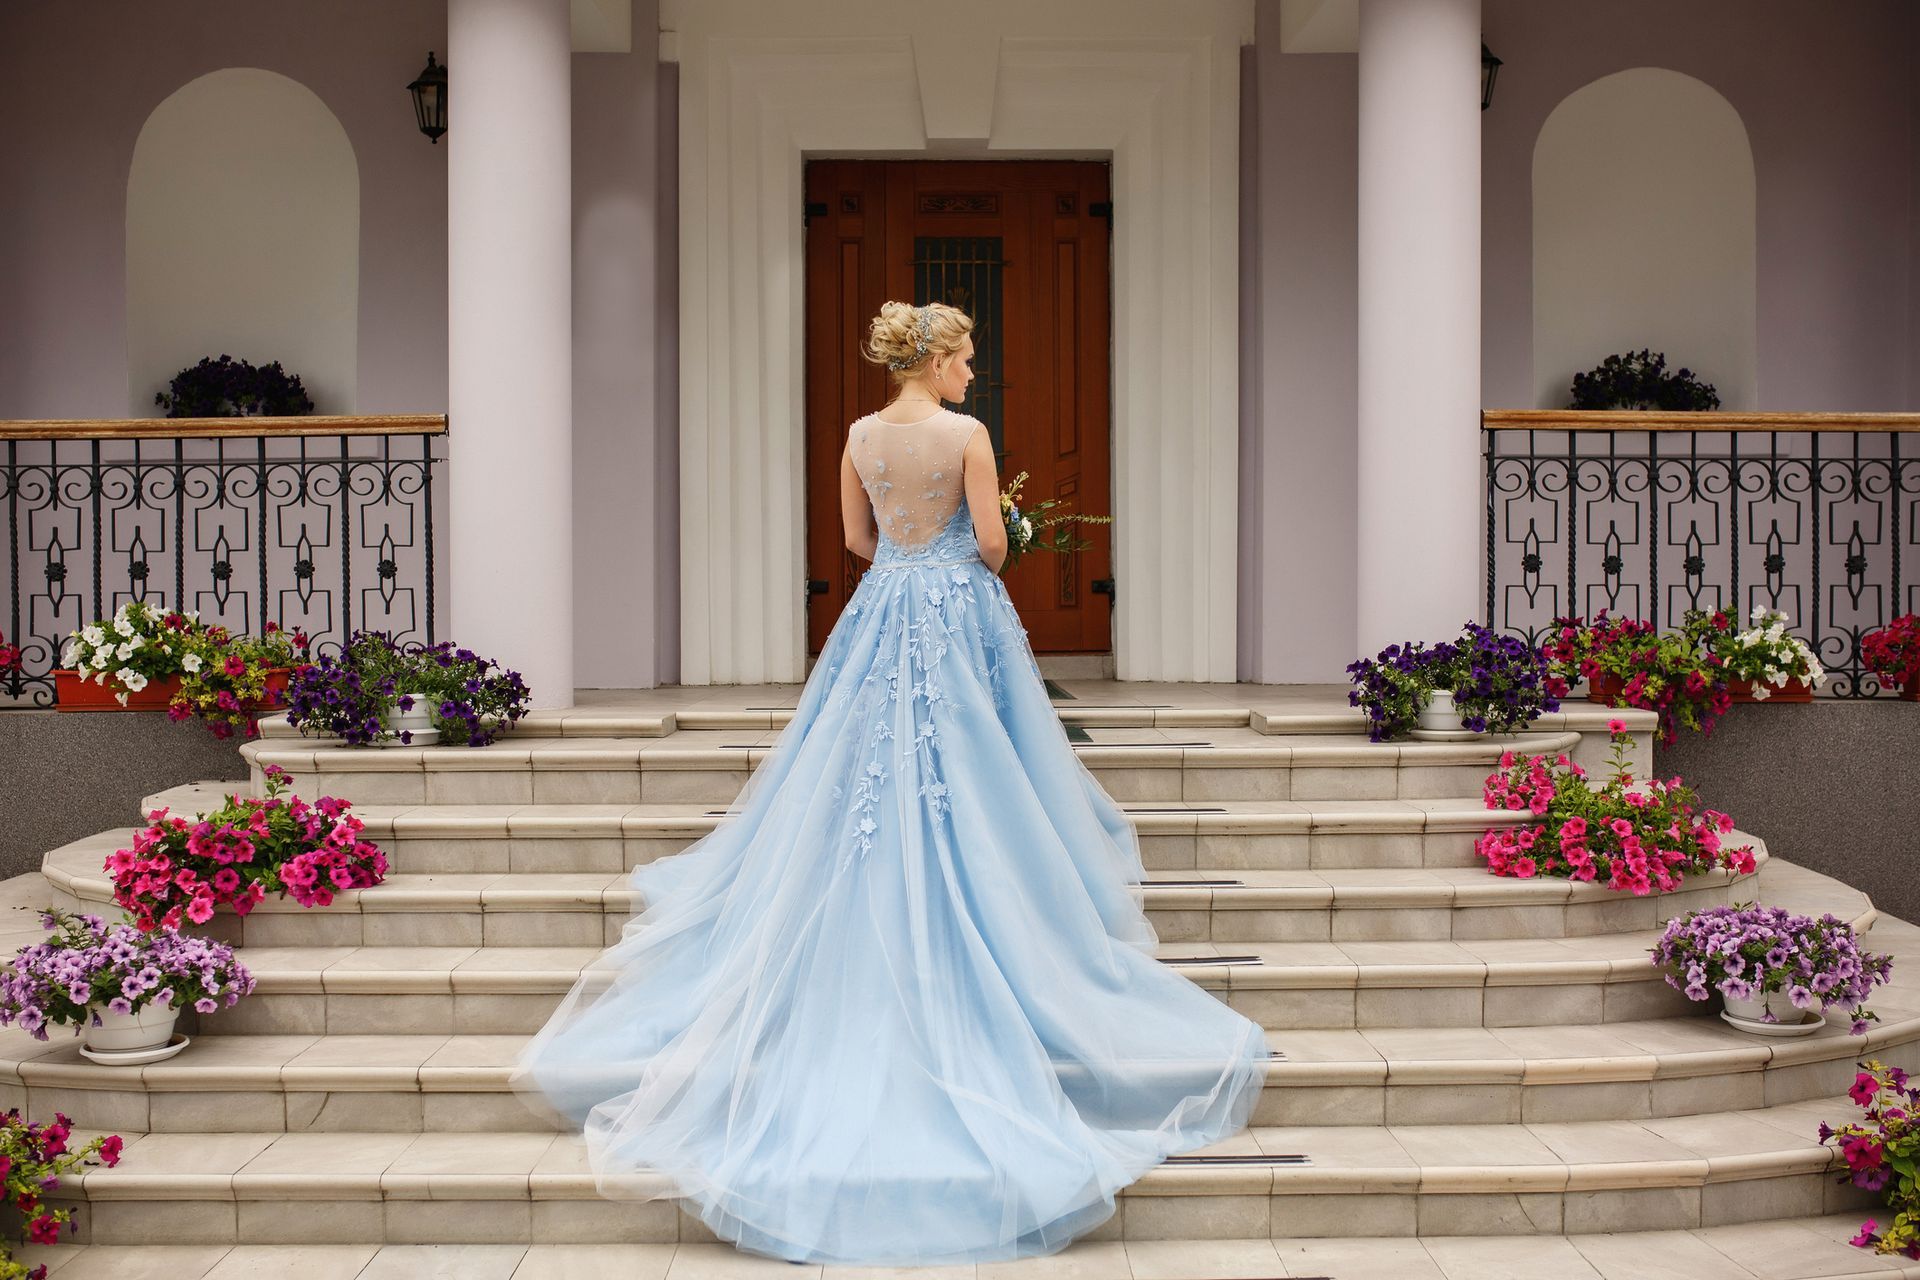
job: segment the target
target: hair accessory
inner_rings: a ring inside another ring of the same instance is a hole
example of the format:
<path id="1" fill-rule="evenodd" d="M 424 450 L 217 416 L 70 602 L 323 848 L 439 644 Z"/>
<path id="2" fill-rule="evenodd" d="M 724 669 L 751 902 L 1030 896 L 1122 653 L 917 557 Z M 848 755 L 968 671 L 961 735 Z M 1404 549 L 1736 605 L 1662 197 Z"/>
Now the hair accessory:
<path id="1" fill-rule="evenodd" d="M 926 357 L 930 335 L 932 315 L 930 307 L 915 307 L 918 318 L 915 352 L 912 358 L 903 360 L 899 359 L 890 360 L 887 367 L 898 372 L 918 363 Z"/>

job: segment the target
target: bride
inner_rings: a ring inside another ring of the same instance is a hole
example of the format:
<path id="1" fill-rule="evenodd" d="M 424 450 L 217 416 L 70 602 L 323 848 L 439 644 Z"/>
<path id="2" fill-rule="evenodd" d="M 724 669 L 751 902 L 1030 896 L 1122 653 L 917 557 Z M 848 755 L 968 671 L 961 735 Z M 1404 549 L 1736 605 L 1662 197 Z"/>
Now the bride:
<path id="1" fill-rule="evenodd" d="M 899 393 L 885 408 L 852 423 L 841 468 L 846 545 L 872 562 L 826 642 L 789 723 L 724 822 L 683 851 L 631 872 L 642 906 L 521 1054 L 514 1086 L 582 1128 L 599 1187 L 606 1196 L 678 1197 L 719 1236 L 753 1252 L 797 1261 L 905 1265 L 974 1262 L 1053 1252 L 1113 1215 L 1115 1193 L 1169 1156 L 1224 1139 L 1247 1123 L 1268 1053 L 1262 1029 L 1152 958 L 1156 937 L 1135 896 L 1143 875 L 1136 835 L 1070 747 L 997 569 L 1007 552 L 991 445 L 981 423 L 951 410 L 972 380 L 970 318 L 951 306 L 887 303 L 871 324 L 865 355 L 890 368 Z"/>

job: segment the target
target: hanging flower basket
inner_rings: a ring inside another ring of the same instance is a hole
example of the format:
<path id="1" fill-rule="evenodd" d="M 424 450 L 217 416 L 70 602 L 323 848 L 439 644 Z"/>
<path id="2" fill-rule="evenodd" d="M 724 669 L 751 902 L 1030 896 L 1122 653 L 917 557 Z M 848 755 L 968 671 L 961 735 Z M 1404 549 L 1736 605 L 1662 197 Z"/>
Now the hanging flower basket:
<path id="1" fill-rule="evenodd" d="M 124 705 L 119 698 L 120 690 L 110 683 L 100 683 L 86 678 L 78 671 L 57 668 L 53 673 L 55 680 L 55 709 L 61 711 L 165 711 L 181 689 L 181 676 L 173 675 L 150 679 L 139 691 L 126 691 Z"/>

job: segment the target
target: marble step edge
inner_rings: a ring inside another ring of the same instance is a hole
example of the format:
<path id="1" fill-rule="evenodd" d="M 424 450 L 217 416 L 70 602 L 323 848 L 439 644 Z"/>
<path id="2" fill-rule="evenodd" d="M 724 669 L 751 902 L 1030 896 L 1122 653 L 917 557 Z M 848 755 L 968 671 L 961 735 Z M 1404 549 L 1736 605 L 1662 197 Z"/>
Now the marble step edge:
<path id="1" fill-rule="evenodd" d="M 1623 896 L 1601 885 L 1550 878 L 1526 880 L 1493 876 L 1471 867 L 1452 877 L 1438 871 L 1370 870 L 1274 872 L 1201 869 L 1150 873 L 1137 892 L 1148 910 L 1223 911 L 1294 911 L 1543 907 L 1616 902 Z M 290 899 L 269 896 L 253 913 L 297 915 L 349 912 L 634 912 L 642 902 L 640 891 L 626 886 L 628 873 L 511 872 L 392 874 L 381 885 L 338 892 L 328 908 L 306 908 Z M 103 869 L 104 852 L 129 846 L 131 829 L 67 845 L 44 856 L 42 870 L 51 887 L 83 903 L 105 905 L 113 902 L 112 882 Z M 1688 877 L 1681 888 L 1658 899 L 1674 905 L 1673 915 L 1687 908 L 1683 900 L 1711 890 L 1733 889 L 1757 875 L 1718 869 Z M 1241 881 L 1236 884 L 1153 884 L 1153 879 Z M 1764 865 L 1769 856 L 1756 839 L 1735 836 L 1754 845 L 1757 865 Z"/>
<path id="2" fill-rule="evenodd" d="M 574 741 L 539 739 L 521 743 L 506 738 L 486 747 L 418 747 L 364 748 L 317 746 L 294 748 L 259 742 L 243 744 L 240 753 L 256 771 L 275 764 L 293 773 L 528 772 L 619 772 L 659 770 L 746 771 L 763 762 L 774 748 L 769 744 L 681 746 L 668 739 L 645 743 L 583 738 Z M 1298 741 L 1239 746 L 1115 745 L 1076 743 L 1073 748 L 1090 768 L 1387 768 L 1460 765 L 1492 766 L 1504 751 L 1547 754 L 1574 751 L 1582 739 L 1575 731 L 1523 734 L 1465 742 L 1369 742 L 1357 735 L 1350 741 Z"/>
<path id="3" fill-rule="evenodd" d="M 1886 1014 L 1860 1036 L 1849 1035 L 1838 1018 L 1815 1037 L 1776 1040 L 1715 1034 L 1718 1024 L 1706 1022 L 1690 1037 L 1687 1017 L 1606 1026 L 1607 1037 L 1631 1045 L 1634 1034 L 1659 1042 L 1695 1037 L 1702 1047 L 1585 1054 L 1530 1053 L 1500 1037 L 1503 1029 L 1534 1043 L 1549 1042 L 1557 1032 L 1576 1040 L 1591 1027 L 1489 1028 L 1484 1057 L 1422 1056 L 1395 1048 L 1421 1039 L 1419 1029 L 1399 1029 L 1383 1035 L 1384 1045 L 1366 1041 L 1374 1056 L 1340 1058 L 1337 1051 L 1315 1051 L 1329 1033 L 1270 1031 L 1267 1039 L 1281 1053 L 1305 1045 L 1306 1060 L 1285 1058 L 1261 1064 L 1266 1090 L 1451 1086 L 1544 1088 L 1725 1078 L 1842 1063 L 1844 1080 L 1825 1081 L 1823 1093 L 1850 1081 L 1855 1062 L 1894 1054 L 1894 1064 L 1920 1068 L 1920 1010 Z M 157 1093 L 285 1092 L 510 1094 L 511 1055 L 498 1042 L 524 1043 L 529 1037 L 324 1035 L 200 1036 L 199 1049 L 163 1062 L 131 1067 L 101 1065 L 80 1057 L 73 1037 L 39 1042 L 12 1034 L 0 1050 L 0 1083 L 39 1089 Z M 384 1061 L 398 1047 L 425 1061 Z M 1459 1031 L 1430 1030 L 1433 1039 L 1459 1041 Z"/>
<path id="4" fill-rule="evenodd" d="M 1251 727 L 1258 733 L 1352 735 L 1366 731 L 1363 716 L 1336 694 L 1298 704 L 1257 706 L 1221 705 L 1104 704 L 1074 700 L 1053 703 L 1063 723 L 1091 727 L 1138 728 L 1167 727 Z M 666 737 L 679 730 L 783 729 L 795 714 L 792 707 L 703 707 L 697 705 L 674 708 L 570 707 L 530 711 L 512 732 L 514 738 L 577 737 Z M 1539 731 L 1573 730 L 1586 733 L 1604 732 L 1609 720 L 1621 719 L 1632 733 L 1651 733 L 1658 721 L 1655 713 L 1570 700 L 1557 712 L 1542 714 L 1531 726 Z M 283 714 L 261 718 L 261 737 L 275 742 L 304 741 L 318 744 L 326 739 L 301 735 Z"/>
<path id="5" fill-rule="evenodd" d="M 1204 1237 L 1123 1243 L 1093 1234 L 1061 1256 L 1080 1275 L 1092 1264 L 1125 1276 L 1132 1258 L 1144 1255 L 1155 1274 L 1183 1277 L 1268 1274 L 1394 1276 L 1404 1280 L 1441 1280 L 1440 1259 L 1453 1268 L 1491 1263 L 1513 1275 L 1515 1265 L 1534 1266 L 1537 1274 L 1631 1277 L 1677 1274 L 1676 1265 L 1714 1268 L 1714 1274 L 1760 1280 L 1887 1280 L 1893 1277 L 1920 1278 L 1920 1263 L 1872 1259 L 1846 1242 L 1859 1229 L 1859 1213 L 1779 1218 L 1757 1233 L 1752 1223 L 1697 1228 L 1685 1234 L 1647 1230 L 1520 1237 L 1464 1236 L 1332 1240 L 1282 1236 L 1259 1240 Z M 54 1273 L 71 1260 L 85 1259 L 93 1275 L 164 1275 L 177 1280 L 200 1280 L 218 1267 L 221 1275 L 289 1265 L 301 1275 L 353 1275 L 364 1264 L 382 1275 L 412 1274 L 435 1251 L 462 1246 L 360 1243 L 307 1245 L 275 1243 L 259 1245 L 77 1244 L 26 1247 L 15 1254 L 27 1266 L 46 1263 Z M 665 1275 L 678 1258 L 723 1276 L 753 1274 L 736 1263 L 732 1246 L 696 1242 L 613 1245 L 569 1242 L 531 1242 L 515 1257 L 519 1277 L 606 1275 Z M 519 1246 L 469 1245 L 474 1262 L 497 1268 Z M 828 1280 L 860 1274 L 837 1266 L 824 1272 Z M 819 1280 L 820 1268 L 799 1269 L 800 1280 Z"/>
<path id="6" fill-rule="evenodd" d="M 1419 1125 L 1391 1128 L 1370 1143 L 1341 1128 L 1252 1130 L 1209 1150 L 1237 1163 L 1165 1163 L 1150 1169 L 1121 1195 L 1152 1196 L 1548 1193 L 1708 1186 L 1830 1173 L 1843 1165 L 1838 1152 L 1817 1142 L 1818 1119 L 1837 1121 L 1855 1110 L 1843 1097 L 1728 1114 L 1746 1119 L 1741 1142 L 1713 1132 L 1710 1121 L 1689 1144 L 1660 1136 L 1660 1122 L 1607 1121 L 1485 1127 L 1478 1160 L 1466 1141 L 1448 1144 L 1446 1131 L 1424 1136 Z M 597 1199 L 653 1195 L 667 1185 L 659 1174 L 638 1173 L 597 1180 L 573 1134 L 404 1134 L 361 1132 L 291 1134 L 266 1132 L 239 1134 L 152 1134 L 130 1137 L 117 1168 L 89 1167 L 64 1180 L 62 1190 L 89 1200 Z M 302 1149 L 336 1154 L 332 1172 L 299 1167 Z M 1405 1151 L 1400 1136 L 1438 1150 L 1442 1158 L 1422 1160 Z M 1304 1164 L 1266 1163 L 1260 1157 L 1285 1152 L 1306 1155 Z M 259 1153 L 232 1170 L 233 1152 L 257 1143 Z M 356 1144 L 365 1153 L 359 1162 L 337 1157 Z M 164 1167 L 141 1163 L 143 1144 Z M 1684 1133 L 1689 1118 L 1678 1118 L 1663 1127 Z"/>
<path id="7" fill-rule="evenodd" d="M 721 730 L 730 731 L 781 729 L 792 721 L 793 707 L 701 707 L 697 705 L 672 709 L 577 707 L 537 710 L 527 713 L 511 732 L 513 738 L 589 737 L 644 738 L 666 737 L 677 731 Z M 1054 703 L 1063 724 L 1118 728 L 1193 727 L 1247 727 L 1251 715 L 1247 707 L 1097 704 L 1068 701 Z M 302 740 L 317 744 L 335 740 L 325 735 L 303 735 L 281 714 L 260 720 L 261 737 L 278 742 Z M 1300 717 L 1301 723 L 1327 722 L 1326 732 L 1355 732 L 1356 715 Z M 1315 730 L 1285 729 L 1289 733 Z"/>
<path id="8" fill-rule="evenodd" d="M 1665 983 L 1646 951 L 1657 935 L 1608 935 L 1622 942 L 1619 954 L 1571 954 L 1565 960 L 1434 959 L 1420 948 L 1453 948 L 1471 957 L 1473 949 L 1494 950 L 1505 940 L 1463 943 L 1403 943 L 1385 942 L 1204 944 L 1163 944 L 1163 957 L 1201 987 L 1231 991 L 1351 991 L 1388 988 L 1423 990 Z M 590 968 L 600 948 L 424 947 L 387 948 L 342 946 L 309 948 L 243 947 L 239 955 L 256 977 L 255 996 L 286 994 L 370 995 L 563 994 Z M 1291 961 L 1284 957 L 1288 949 L 1307 950 L 1325 962 Z M 1269 962 L 1241 965 L 1226 953 L 1275 957 Z M 582 963 L 555 965 L 554 951 L 578 952 Z M 1853 918 L 1857 927 L 1868 928 L 1873 913 L 1869 908 Z M 1405 962 L 1394 961 L 1395 948 L 1404 948 Z M 468 968 L 462 963 L 473 958 L 488 962 Z M 275 953 L 292 953 L 298 961 L 278 959 Z M 521 952 L 543 953 L 538 960 Z M 1356 949 L 1368 958 L 1351 958 Z"/>
<path id="9" fill-rule="evenodd" d="M 1207 801 L 1122 802 L 1120 806 L 1139 835 L 1180 835 L 1198 833 L 1289 834 L 1401 834 L 1479 832 L 1491 826 L 1516 825 L 1528 820 L 1527 814 L 1487 809 L 1477 797 L 1370 800 Z M 700 803 L 616 803 L 472 805 L 400 804 L 355 804 L 354 810 L 371 838 L 473 839 L 696 838 L 714 829 L 728 814 L 726 807 Z M 185 783 L 143 798 L 141 812 L 205 813 L 247 789 L 242 782 Z"/>

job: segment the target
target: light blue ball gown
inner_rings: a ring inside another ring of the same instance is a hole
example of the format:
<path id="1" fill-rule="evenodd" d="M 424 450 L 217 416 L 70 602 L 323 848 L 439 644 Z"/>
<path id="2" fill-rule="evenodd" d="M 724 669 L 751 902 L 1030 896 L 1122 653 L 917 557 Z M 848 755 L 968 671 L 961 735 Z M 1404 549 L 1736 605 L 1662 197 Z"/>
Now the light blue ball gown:
<path id="1" fill-rule="evenodd" d="M 582 1126 L 600 1191 L 615 1198 L 677 1196 L 719 1236 L 755 1253 L 811 1262 L 910 1265 L 987 1261 L 1055 1251 L 1112 1216 L 1116 1192 L 1169 1156 L 1219 1141 L 1246 1125 L 1269 1052 L 1261 1028 L 1153 958 L 1156 937 L 1135 896 L 1143 874 L 1135 832 L 1071 749 L 1002 581 L 981 562 L 961 483 L 961 451 L 978 422 L 944 410 L 919 423 L 855 422 L 849 445 L 881 528 L 877 553 L 826 643 L 791 719 L 727 818 L 686 850 L 633 871 L 642 906 L 521 1055 L 514 1085 Z"/>

